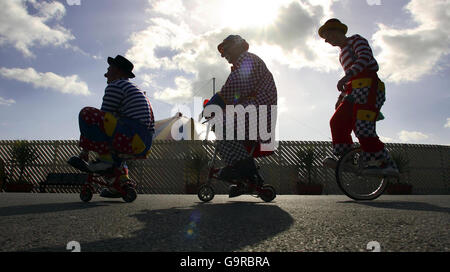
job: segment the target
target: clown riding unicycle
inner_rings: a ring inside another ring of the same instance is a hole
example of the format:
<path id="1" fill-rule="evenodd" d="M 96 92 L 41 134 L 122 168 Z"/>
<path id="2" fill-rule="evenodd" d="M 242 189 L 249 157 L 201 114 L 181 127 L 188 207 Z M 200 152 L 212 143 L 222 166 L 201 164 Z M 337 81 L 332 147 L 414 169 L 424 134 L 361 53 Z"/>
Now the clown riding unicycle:
<path id="1" fill-rule="evenodd" d="M 345 72 L 345 76 L 338 81 L 337 88 L 340 93 L 335 108 L 335 112 L 330 121 L 334 157 L 328 157 L 323 162 L 324 166 L 336 169 L 336 178 L 339 186 L 346 195 L 357 200 L 369 200 L 374 199 L 381 195 L 386 187 L 388 178 L 398 176 L 398 170 L 383 142 L 381 142 L 376 132 L 376 122 L 384 118 L 380 111 L 386 99 L 385 92 L 385 85 L 379 78 L 377 74 L 379 67 L 367 40 L 360 35 L 346 36 L 347 26 L 334 18 L 329 20 L 319 29 L 318 34 L 330 45 L 339 47 L 341 51 L 339 57 L 340 62 Z M 359 147 L 354 146 L 351 134 L 353 130 L 359 141 Z"/>

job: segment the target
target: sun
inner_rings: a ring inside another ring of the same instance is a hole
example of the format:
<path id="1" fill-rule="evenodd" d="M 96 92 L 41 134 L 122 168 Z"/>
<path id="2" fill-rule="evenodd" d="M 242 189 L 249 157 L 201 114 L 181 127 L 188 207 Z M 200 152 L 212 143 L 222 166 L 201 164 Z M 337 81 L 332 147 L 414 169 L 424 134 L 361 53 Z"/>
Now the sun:
<path id="1" fill-rule="evenodd" d="M 224 1 L 220 8 L 221 19 L 223 27 L 228 27 L 236 29 L 246 27 L 263 27 L 272 24 L 277 16 L 280 5 L 279 1 L 269 0 L 227 0 L 229 1 Z"/>

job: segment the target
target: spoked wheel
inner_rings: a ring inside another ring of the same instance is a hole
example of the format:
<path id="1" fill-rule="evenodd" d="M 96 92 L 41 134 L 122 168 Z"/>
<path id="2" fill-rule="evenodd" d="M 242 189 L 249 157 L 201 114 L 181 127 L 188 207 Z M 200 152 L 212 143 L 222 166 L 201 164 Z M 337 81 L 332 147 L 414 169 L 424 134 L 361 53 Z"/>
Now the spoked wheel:
<path id="1" fill-rule="evenodd" d="M 205 185 L 207 184 L 203 185 L 199 188 L 198 195 L 199 199 L 204 202 L 208 202 L 212 200 L 214 198 L 215 194 L 214 190 L 213 189 L 210 185 Z"/>
<path id="2" fill-rule="evenodd" d="M 271 202 L 274 198 L 275 200 L 276 195 L 276 191 L 274 187 L 270 185 L 263 185 L 259 194 L 259 196 L 262 200 L 266 202 Z"/>
<path id="3" fill-rule="evenodd" d="M 84 202 L 88 202 L 92 199 L 93 195 L 93 194 L 92 190 L 88 187 L 85 188 L 84 187 L 80 193 L 80 199 Z"/>
<path id="4" fill-rule="evenodd" d="M 129 203 L 134 201 L 137 197 L 137 193 L 134 187 L 130 186 L 131 185 L 126 185 L 124 188 L 126 195 L 122 196 L 122 197 L 124 201 Z"/>
<path id="5" fill-rule="evenodd" d="M 360 163 L 362 163 L 362 152 L 361 148 L 354 148 L 343 155 L 339 161 L 335 172 L 337 183 L 341 190 L 349 197 L 355 200 L 372 200 L 378 198 L 386 189 L 388 181 L 385 177 L 379 176 L 370 176 L 361 174 L 361 170 Z"/>

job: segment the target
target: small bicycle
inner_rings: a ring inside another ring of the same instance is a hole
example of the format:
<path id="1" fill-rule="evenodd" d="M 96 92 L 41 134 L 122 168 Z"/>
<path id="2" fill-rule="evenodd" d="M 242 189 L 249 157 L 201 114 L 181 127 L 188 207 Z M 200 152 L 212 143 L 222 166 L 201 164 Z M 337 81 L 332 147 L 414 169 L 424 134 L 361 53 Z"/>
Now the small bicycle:
<path id="1" fill-rule="evenodd" d="M 343 155 L 338 162 L 335 172 L 337 184 L 344 194 L 355 200 L 374 200 L 384 193 L 388 184 L 388 178 L 392 176 L 366 175 L 362 172 L 364 165 L 362 157 L 362 150 L 359 146 L 350 150 Z"/>
<path id="2" fill-rule="evenodd" d="M 95 187 L 103 186 L 117 191 L 119 192 L 118 197 L 122 197 L 125 202 L 133 202 L 137 197 L 137 193 L 135 189 L 137 184 L 133 181 L 129 179 L 124 181 L 120 181 L 120 177 L 124 175 L 128 176 L 128 169 L 124 161 L 120 167 L 115 167 L 110 169 L 106 171 L 98 172 L 91 172 L 88 168 L 86 162 L 78 157 L 72 157 L 68 160 L 68 164 L 81 171 L 88 173 L 88 177 L 86 183 L 82 186 L 80 194 L 80 199 L 84 202 L 88 202 L 92 199 L 94 192 L 97 191 Z M 107 180 L 115 180 L 111 183 L 102 181 L 101 177 Z M 119 169 L 124 169 L 124 172 Z"/>
<path id="3" fill-rule="evenodd" d="M 201 186 L 198 191 L 198 198 L 204 202 L 209 202 L 214 198 L 215 194 L 212 184 L 212 179 L 220 180 L 242 188 L 245 188 L 248 193 L 256 193 L 255 197 L 261 198 L 264 202 L 269 202 L 276 198 L 276 191 L 273 186 L 266 184 L 264 186 L 264 181 L 259 172 L 260 167 L 257 167 L 257 172 L 255 178 L 256 182 L 252 182 L 245 178 L 240 178 L 229 180 L 222 180 L 218 178 L 219 168 L 214 167 L 217 155 L 217 142 L 215 142 L 213 157 L 208 164 L 209 168 L 208 177 L 206 183 Z M 262 157 L 270 155 L 274 153 L 273 151 L 261 151 L 261 143 L 257 141 L 245 141 L 244 145 L 248 152 L 250 157 L 256 158 L 257 157 Z M 209 122 L 212 118 L 204 118 L 207 120 L 202 123 L 207 123 L 206 134 L 205 141 L 206 141 L 211 130 L 211 125 Z M 205 100 L 204 107 L 209 100 Z M 200 117 L 200 120 L 203 116 L 203 112 Z"/>
<path id="4" fill-rule="evenodd" d="M 212 186 L 212 180 L 215 179 L 219 180 L 242 187 L 245 187 L 249 193 L 256 193 L 253 196 L 261 198 L 264 202 L 271 202 L 276 196 L 276 191 L 274 187 L 268 184 L 264 185 L 264 181 L 262 177 L 259 172 L 259 167 L 257 167 L 256 182 L 254 183 L 244 178 L 239 178 L 231 180 L 222 180 L 218 178 L 219 169 L 214 167 L 214 164 L 216 160 L 217 152 L 217 143 L 214 149 L 214 153 L 212 158 L 208 165 L 209 167 L 208 178 L 205 184 L 200 187 L 198 191 L 198 197 L 201 201 L 205 202 L 209 202 L 214 198 L 215 194 L 214 190 Z M 257 157 L 262 156 L 260 150 L 260 142 L 249 142 L 245 144 L 248 151 L 250 148 L 249 156 Z"/>

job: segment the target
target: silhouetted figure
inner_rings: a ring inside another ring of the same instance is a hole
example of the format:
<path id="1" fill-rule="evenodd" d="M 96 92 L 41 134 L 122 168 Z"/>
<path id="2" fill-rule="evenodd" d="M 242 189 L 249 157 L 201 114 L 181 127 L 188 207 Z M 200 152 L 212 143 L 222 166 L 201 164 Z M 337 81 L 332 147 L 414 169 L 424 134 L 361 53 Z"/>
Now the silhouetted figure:
<path id="1" fill-rule="evenodd" d="M 394 175 L 399 172 L 376 133 L 376 122 L 380 115 L 380 110 L 385 101 L 385 85 L 378 77 L 377 73 L 379 69 L 378 64 L 366 39 L 359 35 L 346 36 L 347 26 L 334 18 L 327 21 L 318 31 L 320 36 L 329 44 L 340 47 L 341 51 L 339 57 L 340 62 L 345 72 L 345 76 L 337 83 L 337 89 L 341 93 L 335 106 L 336 110 L 330 121 L 334 155 L 340 157 L 353 146 L 351 134 L 353 129 L 363 151 L 363 159 L 368 165 L 363 171 L 367 174 L 379 174 Z M 324 165 L 335 168 L 337 164 L 337 159 L 329 157 L 324 160 Z"/>

